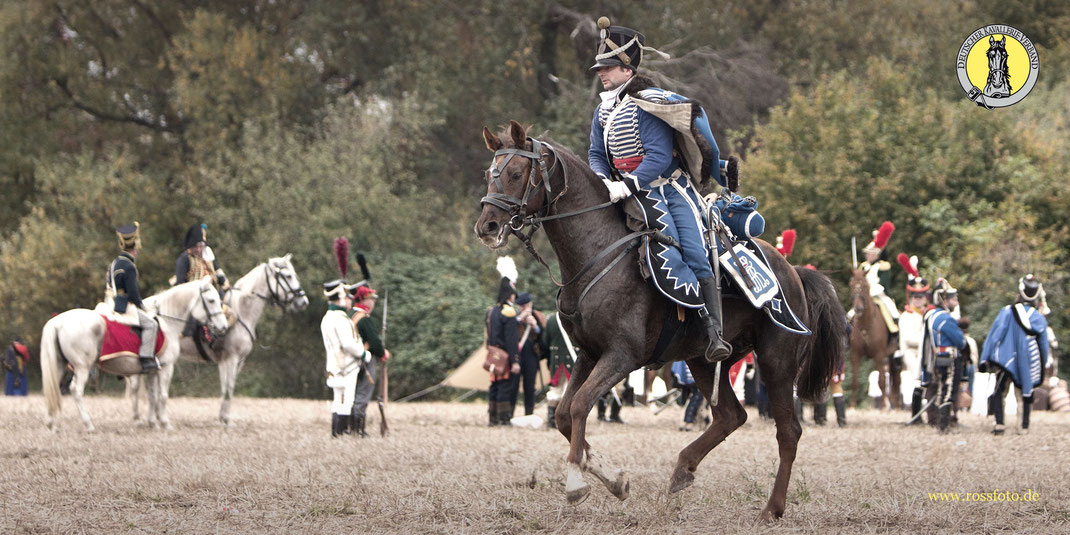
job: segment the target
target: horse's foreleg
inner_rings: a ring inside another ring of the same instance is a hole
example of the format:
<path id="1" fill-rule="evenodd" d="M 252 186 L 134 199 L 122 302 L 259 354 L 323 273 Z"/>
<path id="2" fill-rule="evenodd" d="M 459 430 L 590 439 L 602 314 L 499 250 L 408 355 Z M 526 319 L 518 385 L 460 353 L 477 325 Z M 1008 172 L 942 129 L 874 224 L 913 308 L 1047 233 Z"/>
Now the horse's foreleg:
<path id="1" fill-rule="evenodd" d="M 745 423 L 747 418 L 746 412 L 740 404 L 731 387 L 727 371 L 728 365 L 721 372 L 717 406 L 711 406 L 712 414 L 712 424 L 696 439 L 680 452 L 677 463 L 670 480 L 669 492 L 674 493 L 690 486 L 693 482 L 696 469 L 705 456 L 735 430 Z M 702 393 L 707 399 L 711 399 L 715 370 L 715 365 L 700 357 L 687 361 L 692 374 Z"/>
<path id="2" fill-rule="evenodd" d="M 571 441 L 572 435 L 572 426 L 573 422 L 570 409 L 577 390 L 587 379 L 595 363 L 580 352 L 564 392 L 555 412 L 555 422 L 559 431 L 567 440 Z M 588 450 L 589 446 L 585 443 L 583 448 Z"/>
<path id="3" fill-rule="evenodd" d="M 577 504 L 586 499 L 590 491 L 589 487 L 581 478 L 579 472 L 585 470 L 590 472 L 607 486 L 610 492 L 622 500 L 628 498 L 629 484 L 622 470 L 607 470 L 597 461 L 585 462 L 584 455 L 590 461 L 593 456 L 585 439 L 586 418 L 596 401 L 611 388 L 626 377 L 630 369 L 630 364 L 623 361 L 622 357 L 606 353 L 596 362 L 588 377 L 578 386 L 568 408 L 572 422 L 570 442 L 570 450 L 567 460 L 569 464 L 568 477 L 566 481 L 566 496 L 570 504 Z"/>
<path id="4" fill-rule="evenodd" d="M 159 427 L 158 400 L 158 372 L 154 371 L 138 376 L 145 389 L 146 393 L 146 425 L 154 429 Z"/>
<path id="5" fill-rule="evenodd" d="M 237 374 L 238 358 L 227 353 L 219 363 L 219 370 L 221 390 L 221 396 L 220 421 L 224 426 L 229 427 L 232 422 L 230 410 L 234 390 L 235 378 Z"/>
<path id="6" fill-rule="evenodd" d="M 772 492 L 767 504 L 761 513 L 760 518 L 764 521 L 770 521 L 778 519 L 784 514 L 788 485 L 799 439 L 802 433 L 802 429 L 794 413 L 792 380 L 781 378 L 768 384 L 771 410 L 775 420 L 777 432 L 776 437 L 778 443 L 780 461 Z"/>
<path id="7" fill-rule="evenodd" d="M 165 431 L 171 431 L 173 428 L 169 421 L 169 417 L 167 411 L 167 403 L 169 396 L 169 387 L 174 371 L 174 364 L 170 364 L 162 367 L 156 374 L 156 378 L 158 391 L 156 403 L 158 408 L 157 413 L 160 424 Z"/>
<path id="8" fill-rule="evenodd" d="M 85 386 L 89 377 L 90 367 L 75 366 L 75 375 L 70 386 L 70 391 L 83 422 L 86 427 L 87 431 L 92 432 L 95 428 L 85 407 L 83 395 Z"/>

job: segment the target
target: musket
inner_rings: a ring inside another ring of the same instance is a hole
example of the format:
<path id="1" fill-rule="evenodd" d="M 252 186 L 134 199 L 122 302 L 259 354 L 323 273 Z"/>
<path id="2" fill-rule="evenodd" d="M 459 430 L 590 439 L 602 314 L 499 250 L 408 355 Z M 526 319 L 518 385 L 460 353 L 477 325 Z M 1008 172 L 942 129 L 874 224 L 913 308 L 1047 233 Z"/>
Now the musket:
<path id="1" fill-rule="evenodd" d="M 381 363 L 380 372 L 381 374 L 380 379 L 379 398 L 377 402 L 380 414 L 380 430 L 381 436 L 385 437 L 388 432 L 388 426 L 385 413 L 385 404 L 388 399 L 388 388 L 387 359 Z M 388 301 L 388 290 L 384 289 L 381 334 L 381 340 L 385 352 L 386 344 Z"/>

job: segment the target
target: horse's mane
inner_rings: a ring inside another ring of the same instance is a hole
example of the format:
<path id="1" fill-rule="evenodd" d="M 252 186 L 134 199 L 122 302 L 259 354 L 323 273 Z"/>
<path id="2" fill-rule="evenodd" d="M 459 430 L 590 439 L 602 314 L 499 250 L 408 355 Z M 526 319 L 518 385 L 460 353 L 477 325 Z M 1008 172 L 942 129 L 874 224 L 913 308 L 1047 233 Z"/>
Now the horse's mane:
<path id="1" fill-rule="evenodd" d="M 146 298 L 145 300 L 146 305 L 155 305 L 160 312 L 170 315 L 175 315 L 185 313 L 192 298 L 191 294 L 195 294 L 199 292 L 205 280 L 201 279 L 180 284 Z M 187 300 L 185 305 L 180 311 L 176 306 L 176 302 L 183 299 Z"/>

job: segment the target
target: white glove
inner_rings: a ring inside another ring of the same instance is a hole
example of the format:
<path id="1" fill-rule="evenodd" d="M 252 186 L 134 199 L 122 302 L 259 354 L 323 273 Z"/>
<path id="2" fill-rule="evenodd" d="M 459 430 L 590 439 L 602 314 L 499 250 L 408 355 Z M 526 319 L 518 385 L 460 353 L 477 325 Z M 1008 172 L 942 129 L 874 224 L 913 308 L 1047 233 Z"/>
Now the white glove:
<path id="1" fill-rule="evenodd" d="M 631 192 L 623 181 L 613 181 L 603 178 L 603 182 L 608 190 L 611 202 L 615 203 L 630 196 Z"/>

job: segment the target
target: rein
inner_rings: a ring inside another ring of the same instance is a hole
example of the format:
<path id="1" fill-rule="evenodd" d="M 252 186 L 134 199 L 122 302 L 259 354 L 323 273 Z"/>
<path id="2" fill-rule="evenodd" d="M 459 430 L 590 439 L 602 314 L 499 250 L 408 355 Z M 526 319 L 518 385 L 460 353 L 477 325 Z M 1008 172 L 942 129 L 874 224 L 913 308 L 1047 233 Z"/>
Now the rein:
<path id="1" fill-rule="evenodd" d="M 576 282 L 589 272 L 594 266 L 618 249 L 625 246 L 610 263 L 584 287 L 577 302 L 577 307 L 593 286 L 606 275 L 631 251 L 639 246 L 643 237 L 656 235 L 657 229 L 648 229 L 632 232 L 609 245 L 588 261 L 575 275 L 565 282 L 560 282 L 549 265 L 535 248 L 531 239 L 544 222 L 580 215 L 610 207 L 614 202 L 609 201 L 570 212 L 549 214 L 556 203 L 568 190 L 568 169 L 552 145 L 529 137 L 532 147 L 531 151 L 519 149 L 501 149 L 495 152 L 491 167 L 486 172 L 487 180 L 498 188 L 498 192 L 490 192 L 481 199 L 481 204 L 491 204 L 509 213 L 509 231 L 521 241 L 529 253 L 546 268 L 552 282 L 561 289 Z M 505 194 L 500 175 L 514 155 L 529 159 L 530 169 L 522 199 Z M 553 194 L 548 177 L 560 164 L 564 183 L 561 190 L 535 214 L 524 216 L 528 202 L 536 191 L 543 187 L 548 195 Z M 545 158 L 548 154 L 553 155 L 554 161 L 548 170 Z M 499 165 L 496 160 L 500 156 L 506 156 Z M 526 235 L 523 231 L 525 226 L 531 229 Z"/>

